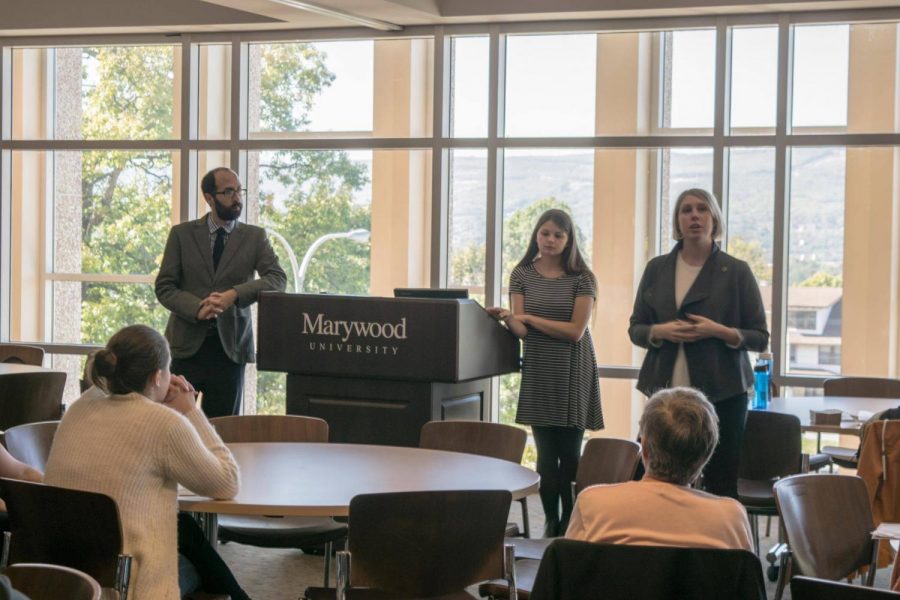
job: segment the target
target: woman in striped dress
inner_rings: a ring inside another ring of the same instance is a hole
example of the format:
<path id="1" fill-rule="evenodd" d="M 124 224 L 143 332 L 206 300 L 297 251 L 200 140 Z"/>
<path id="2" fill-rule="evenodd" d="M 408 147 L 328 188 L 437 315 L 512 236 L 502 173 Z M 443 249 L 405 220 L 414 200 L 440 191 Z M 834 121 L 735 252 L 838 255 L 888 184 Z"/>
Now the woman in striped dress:
<path id="1" fill-rule="evenodd" d="M 524 341 L 524 356 L 516 423 L 531 425 L 537 449 L 537 470 L 541 478 L 540 495 L 545 515 L 545 538 L 564 534 L 573 508 L 571 485 L 575 478 L 585 429 L 597 430 L 603 428 L 603 422 L 594 349 L 588 326 L 596 296 L 596 282 L 579 251 L 571 217 L 562 210 L 552 209 L 541 215 L 533 232 L 525 255 L 512 272 L 509 285 L 511 311 L 497 307 L 489 309 L 494 316 L 504 322 L 515 335 Z"/>

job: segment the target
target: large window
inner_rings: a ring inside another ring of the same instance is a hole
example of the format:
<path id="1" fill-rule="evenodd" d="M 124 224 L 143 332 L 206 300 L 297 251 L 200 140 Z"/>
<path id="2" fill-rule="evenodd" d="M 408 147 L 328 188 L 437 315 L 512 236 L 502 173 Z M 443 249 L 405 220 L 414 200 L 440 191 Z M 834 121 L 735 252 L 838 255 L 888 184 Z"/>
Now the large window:
<path id="1" fill-rule="evenodd" d="M 381 151 L 374 137 L 423 137 L 431 134 L 432 40 L 411 40 L 253 43 L 242 49 L 247 100 L 233 106 L 232 58 L 238 55 L 228 43 L 201 43 L 196 46 L 196 61 L 183 61 L 181 45 L 103 46 L 79 48 L 11 48 L 12 88 L 9 142 L 32 145 L 8 150 L 10 159 L 1 179 L 8 186 L 11 220 L 10 286 L 3 299 L 6 339 L 44 344 L 50 352 L 49 365 L 69 372 L 66 400 L 76 398 L 82 360 L 78 357 L 125 325 L 144 322 L 162 331 L 169 314 L 156 300 L 153 284 L 170 226 L 205 214 L 208 208 L 198 188 L 200 176 L 214 166 L 229 165 L 238 170 L 249 192 L 243 220 L 266 227 L 288 275 L 289 290 L 353 294 L 383 293 L 391 288 L 428 285 L 427 224 L 431 153 L 416 146 Z M 248 372 L 245 411 L 283 412 L 283 376 L 256 373 L 252 366 Z M 349 139 L 346 149 L 320 149 L 312 138 Z M 190 92 L 197 116 L 188 123 L 182 119 L 182 95 Z M 272 147 L 232 150 L 237 139 L 263 139 Z M 407 214 L 406 228 L 396 227 L 399 214 Z M 186 69 L 195 84 L 182 89 Z"/>
<path id="2" fill-rule="evenodd" d="M 13 67 L 12 138 L 19 140 L 47 140 L 48 149 L 11 152 L 9 187 L 15 251 L 11 252 L 12 293 L 3 300 L 11 306 L 10 340 L 74 345 L 103 343 L 123 325 L 143 322 L 162 330 L 167 314 L 155 299 L 152 283 L 180 195 L 176 182 L 180 153 L 177 149 L 124 149 L 52 150 L 53 140 L 129 142 L 139 147 L 143 141 L 168 141 L 179 134 L 180 120 L 175 100 L 181 91 L 175 74 L 180 62 L 180 46 L 144 46 L 14 49 L 11 53 Z M 76 394 L 80 361 L 68 355 L 52 355 L 51 366 L 68 371 L 67 399 Z"/>
<path id="3" fill-rule="evenodd" d="M 269 34 L 195 34 L 187 44 L 148 35 L 113 45 L 61 42 L 43 47 L 8 45 L 2 38 L 4 77 L 0 177 L 2 205 L 2 339 L 42 344 L 51 352 L 50 364 L 70 372 L 72 397 L 81 355 L 123 324 L 142 321 L 161 328 L 168 315 L 154 299 L 153 282 L 169 227 L 207 212 L 197 181 L 208 168 L 228 164 L 239 172 L 249 192 L 245 219 L 268 228 L 293 290 L 390 296 L 393 287 L 460 286 L 485 305 L 508 303 L 507 281 L 541 212 L 552 206 L 570 210 L 578 227 L 579 242 L 598 280 L 598 298 L 592 321 L 608 427 L 616 435 L 631 435 L 642 398 L 631 390 L 643 355 L 625 334 L 635 290 L 647 260 L 672 248 L 671 210 L 678 193 L 695 186 L 712 190 L 722 203 L 727 225 L 722 248 L 748 263 L 758 280 L 772 334 L 778 384 L 807 390 L 832 373 L 897 376 L 898 310 L 897 164 L 900 153 L 898 11 L 895 22 L 873 21 L 863 11 L 817 23 L 815 13 L 655 20 L 642 29 L 639 21 L 446 26 L 416 37 L 348 36 L 347 31 L 315 32 L 319 39 L 279 39 Z M 282 411 L 284 377 L 248 371 L 247 410 Z M 512 421 L 517 383 L 513 376 L 502 380 L 494 414 Z"/>

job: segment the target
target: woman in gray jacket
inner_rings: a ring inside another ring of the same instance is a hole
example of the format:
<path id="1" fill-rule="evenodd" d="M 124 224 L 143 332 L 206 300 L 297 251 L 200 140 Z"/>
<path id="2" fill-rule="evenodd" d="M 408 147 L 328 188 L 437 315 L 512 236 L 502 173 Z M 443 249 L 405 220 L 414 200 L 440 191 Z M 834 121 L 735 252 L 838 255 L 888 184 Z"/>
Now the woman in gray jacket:
<path id="1" fill-rule="evenodd" d="M 660 389 L 676 386 L 690 386 L 701 390 L 715 406 L 720 426 L 720 441 L 704 472 L 706 490 L 721 495 L 737 497 L 737 470 L 747 410 L 747 390 L 752 385 L 753 373 L 746 350 L 761 351 L 767 349 L 769 336 L 763 304 L 755 277 L 746 263 L 721 251 L 716 242 L 723 234 L 723 218 L 715 197 L 703 189 L 689 189 L 679 195 L 674 208 L 672 231 L 677 244 L 669 254 L 654 258 L 647 265 L 637 292 L 629 329 L 632 342 L 648 350 L 639 375 L 637 389 L 648 396 Z"/>

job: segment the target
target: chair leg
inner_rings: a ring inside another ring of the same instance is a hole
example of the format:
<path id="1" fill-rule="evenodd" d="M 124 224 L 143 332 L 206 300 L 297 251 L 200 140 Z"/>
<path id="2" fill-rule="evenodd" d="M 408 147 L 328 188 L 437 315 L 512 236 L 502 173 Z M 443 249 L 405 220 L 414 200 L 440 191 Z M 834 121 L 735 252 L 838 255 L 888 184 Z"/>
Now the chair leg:
<path id="1" fill-rule="evenodd" d="M 527 497 L 522 497 L 519 501 L 522 510 L 523 530 L 523 538 L 530 538 L 530 531 L 529 514 L 527 504 Z"/>
<path id="2" fill-rule="evenodd" d="M 333 542 L 329 541 L 325 543 L 324 550 L 324 559 L 325 557 L 324 566 L 324 587 L 329 589 L 330 585 L 331 559 L 333 547 Z"/>
<path id="3" fill-rule="evenodd" d="M 792 558 L 790 552 L 784 552 L 780 558 L 779 573 L 774 600 L 782 600 L 783 595 L 786 584 L 790 581 L 792 568 Z"/>
<path id="4" fill-rule="evenodd" d="M 218 541 L 218 513 L 210 513 L 192 512 L 191 515 L 197 520 L 198 524 L 209 542 L 211 546 L 215 548 Z"/>
<path id="5" fill-rule="evenodd" d="M 337 572 L 336 575 L 336 589 L 335 600 L 345 600 L 350 589 L 351 583 L 351 555 L 349 551 L 340 551 L 336 553 Z"/>
<path id="6" fill-rule="evenodd" d="M 768 515 L 766 519 L 766 532 L 764 536 L 769 537 L 771 533 L 771 527 L 772 519 L 771 515 Z"/>
<path id="7" fill-rule="evenodd" d="M 869 587 L 873 586 L 878 563 L 879 550 L 881 541 L 880 539 L 872 539 L 872 553 L 870 562 L 868 566 L 867 572 L 863 581 L 865 586 Z"/>
<path id="8" fill-rule="evenodd" d="M 120 554 L 118 558 L 115 579 L 115 588 L 119 593 L 120 600 L 127 600 L 130 581 L 130 577 L 133 557 L 130 555 L 124 555 Z"/>
<path id="9" fill-rule="evenodd" d="M 2 552 L 0 552 L 0 568 L 5 568 L 8 564 L 9 554 L 11 539 L 11 532 L 7 531 L 3 533 L 3 539 Z"/>
<path id="10" fill-rule="evenodd" d="M 750 514 L 750 519 L 751 533 L 753 537 L 754 547 L 754 551 L 758 557 L 760 553 L 759 542 L 758 515 L 754 514 Z"/>
<path id="11" fill-rule="evenodd" d="M 506 577 L 509 592 L 508 596 L 509 600 L 518 600 L 516 571 L 515 562 L 515 546 L 511 544 L 504 544 L 504 573 Z"/>

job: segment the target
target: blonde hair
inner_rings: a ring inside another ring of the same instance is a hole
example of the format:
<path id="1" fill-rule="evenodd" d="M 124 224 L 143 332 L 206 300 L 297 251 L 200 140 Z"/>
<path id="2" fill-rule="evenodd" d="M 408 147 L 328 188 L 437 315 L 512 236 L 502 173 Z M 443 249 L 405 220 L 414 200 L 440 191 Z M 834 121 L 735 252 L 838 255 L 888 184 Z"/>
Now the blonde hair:
<path id="1" fill-rule="evenodd" d="M 693 188 L 684 191 L 679 194 L 674 207 L 672 215 L 672 236 L 674 240 L 679 241 L 683 239 L 683 234 L 680 229 L 678 221 L 678 216 L 681 205 L 686 197 L 692 196 L 705 202 L 711 213 L 713 220 L 712 240 L 720 240 L 724 233 L 724 218 L 718 202 L 714 194 L 706 190 L 699 188 Z"/>
<path id="2" fill-rule="evenodd" d="M 657 479 L 680 485 L 687 485 L 697 478 L 713 453 L 719 439 L 718 420 L 714 407 L 699 390 L 685 387 L 677 387 L 656 391 L 646 405 L 639 425 L 641 440 L 647 458 L 645 465 L 648 473 Z"/>

